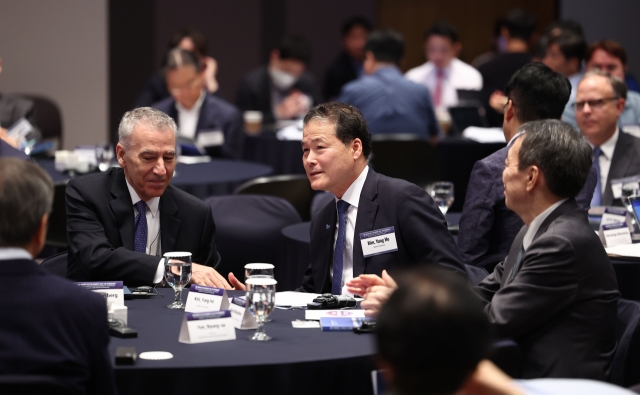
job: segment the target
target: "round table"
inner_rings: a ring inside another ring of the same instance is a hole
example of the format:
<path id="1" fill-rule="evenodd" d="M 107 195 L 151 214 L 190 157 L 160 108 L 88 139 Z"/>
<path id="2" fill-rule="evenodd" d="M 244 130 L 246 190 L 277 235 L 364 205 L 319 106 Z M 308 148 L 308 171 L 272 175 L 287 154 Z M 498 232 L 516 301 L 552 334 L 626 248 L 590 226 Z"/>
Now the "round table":
<path id="1" fill-rule="evenodd" d="M 252 393 L 279 394 L 372 394 L 371 372 L 374 368 L 372 357 L 375 349 L 372 335 L 360 335 L 349 332 L 322 332 L 318 329 L 294 329 L 290 321 L 304 318 L 304 310 L 275 310 L 271 316 L 273 321 L 265 325 L 266 332 L 274 339 L 268 342 L 254 342 L 247 340 L 254 330 L 236 330 L 236 340 L 195 344 L 184 344 L 177 341 L 184 312 L 165 308 L 173 300 L 172 289 L 158 289 L 165 296 L 130 300 L 125 303 L 128 307 L 128 325 L 138 331 L 138 338 L 130 339 L 111 338 L 109 349 L 113 360 L 117 347 L 135 347 L 137 354 L 147 351 L 168 351 L 174 355 L 171 360 L 155 361 L 138 359 L 134 366 L 114 366 L 120 394 L 173 394 L 185 391 L 197 393 L 246 394 Z M 230 291 L 231 295 L 244 294 L 238 291 Z M 184 291 L 182 300 L 186 300 L 188 291 Z"/>
<path id="2" fill-rule="evenodd" d="M 217 195 L 232 194 L 235 189 L 244 182 L 256 178 L 272 174 L 273 170 L 270 166 L 258 163 L 219 159 L 213 159 L 208 163 L 187 164 L 177 163 L 174 176 L 171 180 L 171 184 L 199 198 L 203 199 L 209 196 Z M 68 174 L 56 171 L 53 159 L 44 159 L 37 161 L 50 175 L 55 183 L 62 183 L 67 181 L 72 177 Z"/>

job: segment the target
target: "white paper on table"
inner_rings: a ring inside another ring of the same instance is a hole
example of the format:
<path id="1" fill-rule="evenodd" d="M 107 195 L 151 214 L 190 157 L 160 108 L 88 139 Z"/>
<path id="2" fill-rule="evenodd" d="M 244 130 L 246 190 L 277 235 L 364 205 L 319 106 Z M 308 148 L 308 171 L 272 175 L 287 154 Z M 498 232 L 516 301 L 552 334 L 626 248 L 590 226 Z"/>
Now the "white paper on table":
<path id="1" fill-rule="evenodd" d="M 303 121 L 301 120 L 290 125 L 285 127 L 278 131 L 277 131 L 276 135 L 279 140 L 286 140 L 301 141 L 303 136 Z"/>
<path id="2" fill-rule="evenodd" d="M 302 292 L 287 291 L 282 292 L 276 292 L 275 306 L 298 307 L 306 307 L 308 303 L 311 303 L 317 297 L 321 294 L 306 293 Z"/>
<path id="3" fill-rule="evenodd" d="M 464 137 L 481 143 L 506 143 L 506 142 L 502 128 L 492 127 L 494 128 L 485 128 L 481 127 L 469 126 L 462 133 Z"/>
<path id="4" fill-rule="evenodd" d="M 620 244 L 610 247 L 606 247 L 605 249 L 607 253 L 610 257 L 619 257 L 636 258 L 640 258 L 640 244 Z"/>

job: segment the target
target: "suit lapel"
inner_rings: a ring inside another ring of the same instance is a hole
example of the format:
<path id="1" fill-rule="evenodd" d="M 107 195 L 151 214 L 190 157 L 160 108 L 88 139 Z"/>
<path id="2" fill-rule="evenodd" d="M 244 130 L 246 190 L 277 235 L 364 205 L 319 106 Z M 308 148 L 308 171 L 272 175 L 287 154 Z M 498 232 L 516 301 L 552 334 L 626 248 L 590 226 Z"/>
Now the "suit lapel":
<path id="1" fill-rule="evenodd" d="M 524 225 L 516 237 L 513 242 L 508 256 L 505 263 L 503 273 L 501 280 L 501 285 L 502 287 L 506 285 L 516 262 L 524 237 L 528 229 L 527 225 Z"/>
<path id="2" fill-rule="evenodd" d="M 337 211 L 335 201 L 325 209 L 319 212 L 316 220 L 319 224 L 317 225 L 318 233 L 311 235 L 313 240 L 318 240 L 318 246 L 324 246 L 324 248 L 318 252 L 322 255 L 319 260 L 321 264 L 317 269 L 317 274 L 314 278 L 314 284 L 320 284 L 319 290 L 323 293 L 326 292 L 331 292 L 331 288 L 330 269 L 333 265 L 333 253 L 334 241 L 337 219 Z M 316 271 L 315 266 L 312 270 Z"/>
<path id="3" fill-rule="evenodd" d="M 358 210 L 355 227 L 355 233 L 353 239 L 353 278 L 365 273 L 365 261 L 359 236 L 361 233 L 373 230 L 376 216 L 378 209 L 378 204 L 376 201 L 378 190 L 378 182 L 380 178 L 379 174 L 369 168 L 367 176 L 360 196 Z"/>
<path id="4" fill-rule="evenodd" d="M 178 208 L 173 198 L 173 187 L 169 186 L 162 195 L 160 201 L 160 218 L 161 240 L 161 245 L 162 253 L 173 251 L 175 247 L 177 237 L 180 229 L 181 221 L 177 216 Z"/>
<path id="5" fill-rule="evenodd" d="M 130 250 L 134 250 L 134 216 L 132 200 L 128 189 L 126 185 L 124 170 L 118 169 L 114 178 L 110 192 L 112 197 L 110 204 L 111 209 L 115 217 L 117 227 L 118 227 L 121 239 L 121 243 L 123 247 Z"/>
<path id="6" fill-rule="evenodd" d="M 546 232 L 550 224 L 556 219 L 562 215 L 579 207 L 578 206 L 574 198 L 572 198 L 563 203 L 552 212 L 547 217 L 542 223 L 534 236 L 533 241 L 535 241 L 538 237 Z"/>
<path id="7" fill-rule="evenodd" d="M 617 140 L 606 181 L 605 189 L 602 200 L 604 204 L 611 205 L 614 200 L 611 184 L 611 180 L 624 177 L 627 173 L 627 170 L 631 164 L 632 159 L 632 155 L 629 155 L 627 151 L 632 149 L 632 142 L 628 135 L 621 130 L 620 129 L 618 136 L 618 140 Z"/>
<path id="8" fill-rule="evenodd" d="M 196 131 L 196 137 L 200 131 L 206 129 L 212 129 L 212 122 L 211 124 L 210 120 L 213 115 L 210 110 L 211 106 L 210 105 L 210 99 L 207 93 L 200 109 Z"/>

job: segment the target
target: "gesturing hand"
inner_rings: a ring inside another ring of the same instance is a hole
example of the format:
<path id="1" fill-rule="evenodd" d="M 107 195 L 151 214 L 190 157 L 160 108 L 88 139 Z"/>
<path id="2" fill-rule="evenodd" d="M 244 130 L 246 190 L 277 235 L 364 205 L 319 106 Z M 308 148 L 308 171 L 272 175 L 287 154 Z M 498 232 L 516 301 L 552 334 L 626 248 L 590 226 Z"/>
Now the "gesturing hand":
<path id="1" fill-rule="evenodd" d="M 215 270 L 213 268 L 195 263 L 192 263 L 192 270 L 191 283 L 193 284 L 202 285 L 226 289 L 228 290 L 232 289 L 228 282 Z"/>

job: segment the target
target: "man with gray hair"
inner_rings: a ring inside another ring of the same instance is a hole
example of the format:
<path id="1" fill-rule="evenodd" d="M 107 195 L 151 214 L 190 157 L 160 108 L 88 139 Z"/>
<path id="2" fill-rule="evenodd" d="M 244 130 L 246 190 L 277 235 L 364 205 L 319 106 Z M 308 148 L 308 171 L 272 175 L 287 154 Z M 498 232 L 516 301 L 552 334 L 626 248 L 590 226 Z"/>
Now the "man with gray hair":
<path id="1" fill-rule="evenodd" d="M 64 387 L 64 393 L 95 394 L 112 394 L 116 392 L 108 349 L 109 340 L 106 303 L 102 296 L 84 289 L 39 267 L 33 258 L 39 254 L 45 244 L 48 217 L 52 207 L 53 195 L 53 185 L 49 176 L 39 167 L 33 163 L 16 158 L 0 158 L 0 285 L 4 293 L 0 301 L 0 375 L 47 375 Z"/>
<path id="2" fill-rule="evenodd" d="M 71 180 L 66 188 L 67 228 L 69 241 L 68 278 L 78 281 L 95 281 L 122 280 L 128 285 L 149 285 L 161 282 L 164 270 L 162 254 L 172 251 L 192 252 L 192 283 L 229 288 L 225 280 L 212 268 L 220 261 L 215 244 L 215 227 L 210 207 L 198 199 L 170 185 L 176 163 L 176 124 L 170 117 L 161 111 L 146 106 L 125 113 L 119 127 L 119 141 L 116 152 L 120 169 L 113 168 L 104 173 L 88 175 Z"/>
<path id="3" fill-rule="evenodd" d="M 593 148 L 598 177 L 592 200 L 591 206 L 606 206 L 617 205 L 622 206 L 621 197 L 622 178 L 634 176 L 640 177 L 640 139 L 624 132 L 619 125 L 619 119 L 625 108 L 627 89 L 625 82 L 619 78 L 598 70 L 588 72 L 578 86 L 574 105 L 576 118 L 578 126 Z"/>

